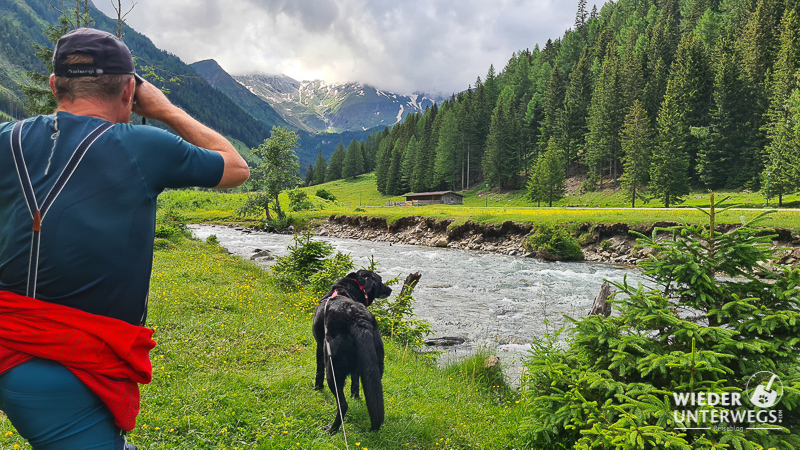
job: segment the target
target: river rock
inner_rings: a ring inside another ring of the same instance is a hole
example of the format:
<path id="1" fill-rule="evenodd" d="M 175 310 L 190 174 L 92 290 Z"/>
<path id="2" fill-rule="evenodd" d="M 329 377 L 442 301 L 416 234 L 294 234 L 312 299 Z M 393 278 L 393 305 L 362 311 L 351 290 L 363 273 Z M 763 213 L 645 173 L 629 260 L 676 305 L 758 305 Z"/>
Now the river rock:
<path id="1" fill-rule="evenodd" d="M 484 368 L 486 368 L 492 370 L 501 370 L 501 365 L 500 360 L 497 356 L 493 355 L 490 355 L 484 359 L 483 364 Z"/>
<path id="2" fill-rule="evenodd" d="M 425 340 L 425 344 L 429 346 L 443 346 L 443 347 L 459 345 L 463 344 L 467 340 L 465 338 L 457 337 L 441 337 L 437 338 L 433 338 Z"/>
<path id="3" fill-rule="evenodd" d="M 252 261 L 261 260 L 274 260 L 274 258 L 269 250 L 265 250 L 255 249 L 256 253 L 250 257 L 251 262 Z"/>
<path id="4" fill-rule="evenodd" d="M 470 221 L 452 227 L 453 219 L 438 220 L 419 216 L 409 216 L 398 219 L 390 224 L 383 218 L 360 216 L 332 215 L 328 220 L 317 227 L 316 233 L 321 236 L 361 239 L 383 242 L 442 247 L 508 255 L 520 255 L 548 260 L 558 260 L 551 255 L 541 252 L 529 253 L 523 243 L 532 230 L 532 225 L 507 221 L 500 226 L 478 224 Z M 628 231 L 632 229 L 648 236 L 652 235 L 654 229 L 680 225 L 676 222 L 657 222 L 650 226 L 639 225 L 632 227 L 624 223 L 581 224 L 575 231 L 579 234 L 585 233 L 592 237 L 581 242 L 586 261 L 631 265 L 648 259 L 658 252 L 649 247 L 635 249 L 636 239 Z M 787 265 L 797 265 L 800 260 L 800 235 L 793 234 L 786 230 L 776 230 L 773 234 L 777 234 L 782 242 L 778 247 L 786 247 L 791 241 L 792 255 L 783 255 L 781 263 Z M 719 232 L 726 232 L 736 227 L 735 223 L 717 226 Z M 661 232 L 658 239 L 667 236 L 668 232 Z M 600 243 L 606 240 L 606 248 L 601 248 Z"/>

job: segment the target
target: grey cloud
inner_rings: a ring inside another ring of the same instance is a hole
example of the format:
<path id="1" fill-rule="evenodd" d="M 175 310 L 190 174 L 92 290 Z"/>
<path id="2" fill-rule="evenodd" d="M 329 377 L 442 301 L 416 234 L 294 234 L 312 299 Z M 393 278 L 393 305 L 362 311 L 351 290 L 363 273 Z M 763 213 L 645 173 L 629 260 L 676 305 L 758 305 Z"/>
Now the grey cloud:
<path id="1" fill-rule="evenodd" d="M 339 6 L 337 0 L 251 0 L 251 3 L 257 8 L 271 14 L 284 14 L 292 18 L 299 20 L 305 30 L 313 32 L 322 32 L 329 29 L 339 17 Z"/>
<path id="2" fill-rule="evenodd" d="M 467 88 L 478 76 L 484 77 L 491 63 L 499 71 L 504 67 L 513 52 L 543 44 L 547 39 L 560 37 L 573 23 L 577 1 L 561 2 L 553 0 L 321 0 L 172 0 L 165 2 L 154 0 L 137 0 L 138 4 L 129 17 L 129 24 L 152 39 L 156 45 L 179 56 L 188 63 L 201 59 L 214 58 L 231 73 L 284 73 L 297 79 L 322 78 L 328 81 L 356 81 L 372 84 L 381 89 L 407 93 L 423 91 L 448 95 Z"/>

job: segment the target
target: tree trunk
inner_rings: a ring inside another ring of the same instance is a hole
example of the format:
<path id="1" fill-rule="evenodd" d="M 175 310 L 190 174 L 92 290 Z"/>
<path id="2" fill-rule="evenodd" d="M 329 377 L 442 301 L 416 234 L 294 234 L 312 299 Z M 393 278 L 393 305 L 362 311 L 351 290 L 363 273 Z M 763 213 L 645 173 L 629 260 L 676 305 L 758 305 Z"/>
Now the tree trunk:
<path id="1" fill-rule="evenodd" d="M 589 315 L 599 315 L 601 314 L 608 318 L 611 312 L 611 305 L 607 301 L 608 297 L 610 296 L 611 292 L 610 286 L 608 282 L 604 282 L 594 302 Z"/>
<path id="2" fill-rule="evenodd" d="M 281 207 L 279 201 L 278 195 L 276 195 L 275 199 L 274 197 L 275 211 L 279 220 L 283 220 L 285 217 L 284 213 L 282 212 Z"/>
<path id="3" fill-rule="evenodd" d="M 403 286 L 400 293 L 400 296 L 410 296 L 422 275 L 418 272 L 408 275 L 404 282 Z"/>

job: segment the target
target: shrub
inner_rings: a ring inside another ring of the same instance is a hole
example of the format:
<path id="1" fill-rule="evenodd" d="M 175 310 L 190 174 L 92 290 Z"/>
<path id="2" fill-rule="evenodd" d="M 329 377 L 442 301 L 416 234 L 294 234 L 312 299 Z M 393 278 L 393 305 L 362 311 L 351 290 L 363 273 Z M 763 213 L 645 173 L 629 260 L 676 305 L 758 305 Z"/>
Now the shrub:
<path id="1" fill-rule="evenodd" d="M 558 225 L 541 224 L 536 227 L 534 232 L 525 240 L 525 245 L 528 251 L 535 253 L 545 259 L 570 261 L 583 260 L 584 256 L 581 247 L 577 240 L 568 233 L 565 229 Z"/>
<path id="2" fill-rule="evenodd" d="M 334 283 L 346 275 L 355 267 L 350 255 L 337 252 L 334 256 L 322 260 L 321 268 L 309 276 L 309 285 L 316 291 L 322 293 L 327 292 Z"/>
<path id="3" fill-rule="evenodd" d="M 523 383 L 529 412 L 522 427 L 536 447 L 615 448 L 797 448 L 800 444 L 800 376 L 798 369 L 800 342 L 800 269 L 783 268 L 774 273 L 767 273 L 762 266 L 771 260 L 770 237 L 743 220 L 743 226 L 722 235 L 715 231 L 716 205 L 712 194 L 708 226 L 686 224 L 655 230 L 650 237 L 639 234 L 639 246 L 659 250 L 640 266 L 653 286 L 614 283 L 619 292 L 611 302 L 618 314 L 574 319 L 569 339 L 563 343 L 555 336 L 535 341 Z M 750 405 L 755 386 L 748 386 L 749 378 L 763 371 L 771 372 L 781 379 L 783 395 L 775 412 Z M 741 395 L 741 405 L 727 404 L 712 406 L 676 403 L 678 394 Z M 778 420 L 765 425 L 749 419 L 747 413 L 773 413 Z M 655 240 L 657 231 L 670 233 L 670 239 Z M 776 430 L 746 430 L 750 427 L 770 427 Z M 732 412 L 745 415 L 736 420 L 730 419 Z M 719 423 L 726 416 L 732 423 Z"/>
<path id="4" fill-rule="evenodd" d="M 316 191 L 315 195 L 320 198 L 330 201 L 336 201 L 336 196 L 324 189 L 321 188 Z"/>
<path id="5" fill-rule="evenodd" d="M 271 266 L 272 273 L 277 281 L 284 287 L 298 287 L 314 283 L 315 288 L 319 291 L 325 291 L 339 278 L 347 274 L 353 267 L 352 261 L 349 256 L 337 253 L 333 258 L 329 258 L 333 251 L 333 245 L 326 241 L 320 240 L 312 240 L 312 234 L 307 231 L 293 237 L 293 245 L 288 248 L 289 252 L 286 256 L 276 256 L 276 263 Z"/>
<path id="6" fill-rule="evenodd" d="M 428 323 L 417 319 L 412 307 L 413 297 L 409 292 L 413 291 L 413 287 L 407 291 L 402 290 L 393 298 L 377 299 L 370 309 L 377 321 L 382 335 L 392 338 L 402 345 L 408 345 L 419 348 L 423 344 L 423 340 L 431 331 Z M 388 285 L 394 285 L 399 281 L 399 276 L 391 280 L 384 282 Z"/>
<path id="7" fill-rule="evenodd" d="M 186 218 L 178 211 L 170 208 L 157 216 L 155 233 L 155 237 L 157 238 L 173 240 L 179 240 L 187 237 L 191 237 L 191 232 L 188 228 Z"/>
<path id="8" fill-rule="evenodd" d="M 287 195 L 290 201 L 289 206 L 291 210 L 295 212 L 305 210 L 311 210 L 314 206 L 305 191 L 298 189 L 295 189 L 287 191 Z"/>

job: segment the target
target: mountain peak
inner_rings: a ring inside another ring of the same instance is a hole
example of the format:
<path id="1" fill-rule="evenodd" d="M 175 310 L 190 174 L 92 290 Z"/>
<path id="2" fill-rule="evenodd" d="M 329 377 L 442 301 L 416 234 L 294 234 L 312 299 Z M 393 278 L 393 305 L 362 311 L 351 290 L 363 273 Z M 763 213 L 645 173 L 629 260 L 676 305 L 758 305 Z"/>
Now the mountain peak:
<path id="1" fill-rule="evenodd" d="M 299 81 L 283 74 L 278 75 L 251 74 L 233 77 L 241 84 L 275 108 L 287 122 L 302 122 L 308 131 L 321 132 L 363 130 L 383 126 L 391 126 L 403 120 L 409 113 L 420 112 L 437 101 L 422 95 L 405 96 L 379 90 L 372 86 L 357 82 L 329 83 L 322 80 Z"/>

